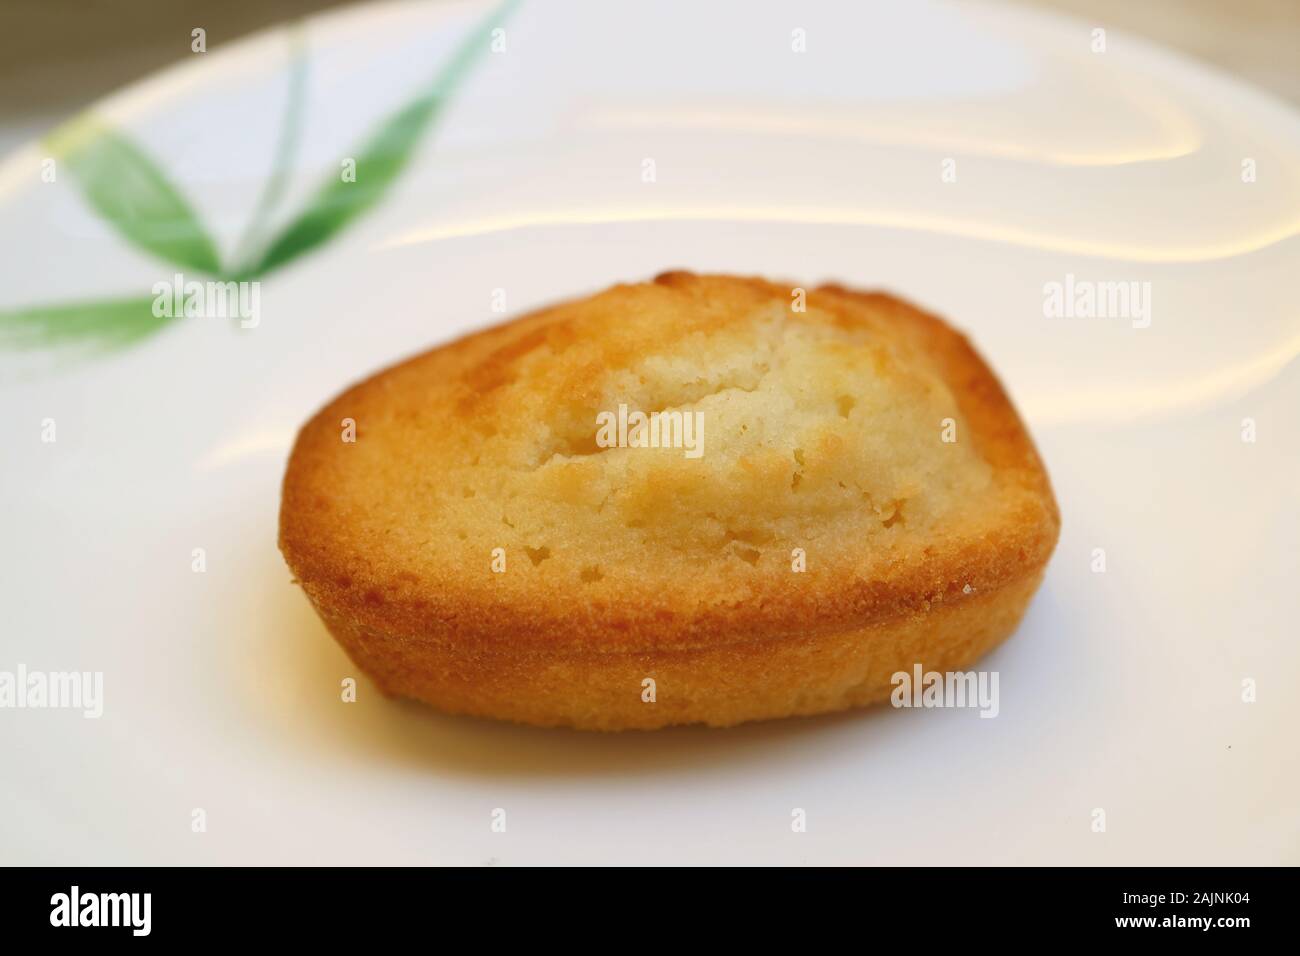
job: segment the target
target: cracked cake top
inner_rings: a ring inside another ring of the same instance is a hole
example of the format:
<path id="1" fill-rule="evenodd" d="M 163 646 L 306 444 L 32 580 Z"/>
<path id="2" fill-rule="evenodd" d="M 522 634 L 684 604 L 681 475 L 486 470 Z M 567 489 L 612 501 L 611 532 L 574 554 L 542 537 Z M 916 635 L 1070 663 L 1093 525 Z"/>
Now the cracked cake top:
<path id="1" fill-rule="evenodd" d="M 996 380 L 961 336 L 930 316 L 886 295 L 676 272 L 541 311 L 413 358 L 346 391 L 303 428 L 286 474 L 280 543 L 302 583 L 417 634 L 429 620 L 456 622 L 469 639 L 562 642 L 589 648 L 681 647 L 870 621 L 942 600 L 954 601 L 1007 579 L 1007 552 L 1037 559 L 1055 540 L 1057 516 L 1037 455 Z M 355 421 L 354 441 L 343 440 L 343 419 Z M 807 573 L 790 573 L 801 554 Z"/>

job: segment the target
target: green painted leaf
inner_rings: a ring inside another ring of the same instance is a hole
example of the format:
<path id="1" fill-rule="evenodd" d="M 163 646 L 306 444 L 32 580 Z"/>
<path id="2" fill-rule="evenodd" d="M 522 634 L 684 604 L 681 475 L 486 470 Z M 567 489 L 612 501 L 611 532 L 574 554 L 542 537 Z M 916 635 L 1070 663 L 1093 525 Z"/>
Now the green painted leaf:
<path id="1" fill-rule="evenodd" d="M 124 135 L 85 115 L 49 135 L 46 147 L 70 169 L 91 206 L 129 242 L 170 263 L 224 278 L 252 279 L 289 262 L 321 244 L 380 200 L 404 169 L 427 126 L 487 47 L 491 32 L 508 17 L 520 0 L 505 0 L 466 37 L 429 87 L 378 126 L 356 154 L 358 181 L 348 183 L 332 178 L 321 187 L 308 207 L 277 236 L 250 268 L 239 268 L 236 276 L 223 275 L 219 252 L 193 208 L 145 152 Z M 153 315 L 153 295 L 122 299 L 0 310 L 0 348 L 33 349 L 70 348 L 84 353 L 108 351 L 141 341 L 174 321 L 174 317 Z M 252 243 L 283 192 L 289 161 L 298 133 L 303 60 L 296 57 L 288 107 L 272 181 L 266 186 L 245 239 Z"/>
<path id="2" fill-rule="evenodd" d="M 270 175 L 264 184 L 251 218 L 233 254 L 235 265 L 232 271 L 239 273 L 251 272 L 248 266 L 257 260 L 265 246 L 264 237 L 268 223 L 287 191 L 292 177 L 293 161 L 300 140 L 304 117 L 305 88 L 309 69 L 304 28 L 300 20 L 289 27 L 290 61 L 285 104 Z"/>
<path id="3" fill-rule="evenodd" d="M 281 232 L 252 268 L 252 274 L 263 274 L 281 266 L 322 244 L 379 201 L 405 165 L 416 142 L 440 100 L 432 97 L 425 97 L 410 104 L 386 122 L 356 157 L 357 177 L 355 182 L 345 182 L 337 177 L 324 185 L 300 214 Z"/>
<path id="4" fill-rule="evenodd" d="M 491 33 L 511 13 L 519 0 L 506 0 L 481 21 L 462 42 L 429 87 L 378 126 L 360 147 L 351 154 L 356 164 L 356 181 L 344 181 L 337 171 L 325 181 L 303 211 L 287 225 L 250 269 L 247 275 L 262 275 L 291 261 L 322 244 L 378 202 L 407 165 L 427 126 L 487 48 Z"/>
<path id="5" fill-rule="evenodd" d="M 221 272 L 219 253 L 191 206 L 148 155 L 124 135 L 109 128 L 91 116 L 83 116 L 53 132 L 46 140 L 47 148 L 70 169 L 93 209 L 131 243 L 170 263 L 215 275 Z"/>
<path id="6" fill-rule="evenodd" d="M 47 349 L 72 347 L 89 352 L 109 351 L 132 344 L 156 332 L 175 319 L 170 316 L 155 316 L 153 312 L 154 295 L 139 297 L 0 311 L 0 346 L 16 349 Z"/>

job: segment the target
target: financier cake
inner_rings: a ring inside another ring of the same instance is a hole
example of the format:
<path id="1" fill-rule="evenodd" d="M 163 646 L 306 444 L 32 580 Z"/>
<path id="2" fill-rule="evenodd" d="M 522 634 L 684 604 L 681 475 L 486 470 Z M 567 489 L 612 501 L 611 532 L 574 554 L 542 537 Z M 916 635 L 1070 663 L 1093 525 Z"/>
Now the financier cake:
<path id="1" fill-rule="evenodd" d="M 1040 581 L 1058 535 L 1059 517 L 1047 475 L 1024 426 L 992 372 L 961 333 L 891 295 L 826 286 L 807 289 L 755 279 L 673 272 L 527 315 L 416 356 L 345 390 L 304 426 L 292 451 L 283 488 L 279 543 L 289 566 L 331 633 L 384 693 L 418 699 L 444 711 L 543 725 L 608 730 L 699 723 L 714 725 L 833 711 L 886 700 L 898 672 L 963 670 L 1013 632 Z"/>

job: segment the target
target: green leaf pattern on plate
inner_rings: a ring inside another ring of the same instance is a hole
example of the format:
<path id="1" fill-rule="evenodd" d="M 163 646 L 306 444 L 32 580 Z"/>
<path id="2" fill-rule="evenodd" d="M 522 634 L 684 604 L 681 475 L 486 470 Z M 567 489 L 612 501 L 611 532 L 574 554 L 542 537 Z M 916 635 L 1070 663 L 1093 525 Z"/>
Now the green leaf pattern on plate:
<path id="1" fill-rule="evenodd" d="M 218 251 L 195 211 L 152 159 L 129 138 L 101 124 L 93 115 L 76 119 L 47 137 L 46 144 L 55 158 L 61 160 L 73 173 L 87 202 L 126 240 L 169 263 L 211 274 L 220 271 Z"/>
<path id="2" fill-rule="evenodd" d="M 153 296 L 145 296 L 13 310 L 0 314 L 0 346 L 16 349 L 47 349 L 75 346 L 86 354 L 107 351 L 133 344 L 156 332 L 175 319 L 168 316 L 154 316 Z"/>
<path id="3" fill-rule="evenodd" d="M 256 280 L 316 249 L 380 202 L 410 161 L 427 128 L 488 47 L 492 32 L 512 13 L 520 0 L 504 0 L 472 29 L 429 85 L 378 125 L 351 155 L 356 163 L 356 181 L 345 181 L 337 172 L 325 180 L 306 205 L 267 243 L 260 239 L 265 220 L 284 191 L 284 180 L 301 121 L 301 94 L 306 65 L 298 33 L 290 34 L 295 47 L 289 71 L 290 87 L 274 169 L 241 244 L 240 262 L 224 265 L 215 242 L 195 210 L 159 165 L 125 134 L 109 128 L 93 116 L 81 116 L 52 133 L 45 141 L 52 154 L 69 168 L 88 204 L 128 242 L 170 265 L 221 279 Z M 86 354 L 117 349 L 139 342 L 173 321 L 172 317 L 154 315 L 152 296 L 137 297 L 0 311 L 0 347 L 31 349 L 78 347 Z"/>

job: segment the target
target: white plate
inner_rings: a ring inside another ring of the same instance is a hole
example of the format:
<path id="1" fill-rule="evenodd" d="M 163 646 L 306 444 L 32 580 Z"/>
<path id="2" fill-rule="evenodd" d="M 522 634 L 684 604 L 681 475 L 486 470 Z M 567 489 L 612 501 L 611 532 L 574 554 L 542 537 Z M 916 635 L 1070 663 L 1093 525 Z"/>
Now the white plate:
<path id="1" fill-rule="evenodd" d="M 66 349 L 0 350 L 3 530 L 1 671 L 102 671 L 103 717 L 53 709 L 0 709 L 0 860 L 11 863 L 1299 863 L 1298 551 L 1300 536 L 1300 314 L 1300 119 L 1275 101 L 1176 56 L 1109 31 L 1098 53 L 1094 26 L 992 5 L 579 4 L 568 10 L 528 0 L 503 24 L 505 50 L 479 56 L 386 196 L 332 239 L 262 281 L 259 326 L 191 317 L 120 350 L 70 358 Z M 967 328 L 1014 395 L 1046 456 L 1065 524 L 1047 579 L 1018 635 L 979 666 L 1000 672 L 1000 716 L 983 721 L 972 710 L 876 711 L 719 730 L 596 736 L 454 719 L 382 698 L 362 679 L 356 704 L 339 701 L 350 666 L 294 586 L 275 546 L 279 481 L 295 428 L 345 384 L 397 358 L 491 321 L 497 288 L 513 313 L 675 266 L 888 287 Z M 301 127 L 268 234 L 303 208 L 377 123 L 425 86 L 489 7 L 438 3 L 355 7 L 205 53 L 105 101 L 94 113 L 158 160 L 229 256 L 243 234 L 271 173 L 297 61 Z M 80 179 L 57 161 L 55 182 L 41 180 L 52 147 L 35 143 L 0 163 L 0 310 L 145 294 L 178 271 L 94 214 Z M 1149 318 L 1047 318 L 1044 286 L 1074 280 L 1150 283 Z M 507 810 L 507 832 L 490 832 L 493 809 Z M 807 833 L 792 832 L 792 809 L 807 811 Z M 194 548 L 206 550 L 206 573 L 191 571 Z"/>

